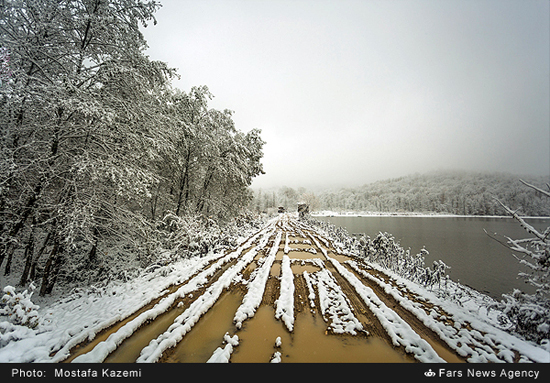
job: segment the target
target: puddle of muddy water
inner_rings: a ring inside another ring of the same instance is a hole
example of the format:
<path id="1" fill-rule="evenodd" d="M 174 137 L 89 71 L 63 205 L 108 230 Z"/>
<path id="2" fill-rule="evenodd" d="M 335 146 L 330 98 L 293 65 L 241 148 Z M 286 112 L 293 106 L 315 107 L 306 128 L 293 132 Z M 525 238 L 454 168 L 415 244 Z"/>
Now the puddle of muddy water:
<path id="1" fill-rule="evenodd" d="M 270 271 L 270 275 L 276 277 L 280 275 L 281 264 L 278 262 L 274 262 L 272 266 Z"/>
<path id="2" fill-rule="evenodd" d="M 352 260 L 352 258 L 344 255 L 339 254 L 335 254 L 333 253 L 328 255 L 330 256 L 328 257 L 335 259 L 341 263 L 346 262 L 344 261 Z"/>
<path id="3" fill-rule="evenodd" d="M 309 272 L 307 273 L 312 273 L 317 272 L 321 270 L 318 266 L 311 264 L 302 264 L 294 263 L 290 266 L 293 272 L 293 274 L 301 274 L 305 271 Z"/>
<path id="4" fill-rule="evenodd" d="M 231 357 L 231 362 L 269 362 L 275 351 L 281 352 L 282 362 L 299 363 L 317 363 L 322 362 L 343 363 L 358 362 L 397 363 L 410 362 L 413 361 L 380 339 L 375 337 L 369 338 L 358 336 L 340 336 L 325 334 L 326 324 L 320 316 L 304 313 L 297 315 L 293 334 L 288 333 L 281 322 L 275 319 L 273 307 L 261 306 L 255 316 L 244 324 L 243 329 L 238 332 L 240 343 Z M 275 348 L 275 339 L 280 336 L 283 343 L 280 348 Z"/>
<path id="5" fill-rule="evenodd" d="M 311 248 L 314 246 L 312 244 L 302 243 L 289 243 L 289 247 L 292 249 L 299 249 L 301 250 Z"/>
<path id="6" fill-rule="evenodd" d="M 227 331 L 231 335 L 235 334 L 236 329 L 233 323 L 233 317 L 242 300 L 242 296 L 236 292 L 228 292 L 223 295 L 214 305 L 210 310 L 201 317 L 199 321 L 192 329 L 177 345 L 174 349 L 169 351 L 167 357 L 164 362 L 204 363 L 210 358 L 215 350 L 222 345 L 224 335 Z"/>
<path id="7" fill-rule="evenodd" d="M 304 251 L 289 251 L 288 255 L 290 259 L 307 259 L 320 258 L 320 259 L 324 258 L 320 252 L 319 254 L 319 252 L 315 254 L 310 252 Z"/>
<path id="8" fill-rule="evenodd" d="M 326 324 L 321 317 L 305 313 L 298 315 L 295 325 L 295 335 L 290 348 L 282 347 L 282 362 L 311 362 L 344 363 L 398 363 L 409 362 L 411 361 L 381 339 L 376 337 L 365 338 L 360 336 L 342 335 L 325 335 Z"/>
<path id="9" fill-rule="evenodd" d="M 283 257 L 284 253 L 284 251 L 280 249 L 276 254 L 275 260 L 281 261 Z"/>
<path id="10" fill-rule="evenodd" d="M 291 340 L 291 335 L 286 331 L 282 322 L 278 321 L 274 318 L 274 309 L 269 306 L 260 306 L 256 312 L 253 318 L 249 319 L 243 323 L 243 328 L 237 334 L 239 337 L 239 345 L 232 354 L 230 361 L 238 363 L 268 363 L 276 350 L 274 347 L 276 338 L 280 336 L 283 344 L 289 344 Z"/>

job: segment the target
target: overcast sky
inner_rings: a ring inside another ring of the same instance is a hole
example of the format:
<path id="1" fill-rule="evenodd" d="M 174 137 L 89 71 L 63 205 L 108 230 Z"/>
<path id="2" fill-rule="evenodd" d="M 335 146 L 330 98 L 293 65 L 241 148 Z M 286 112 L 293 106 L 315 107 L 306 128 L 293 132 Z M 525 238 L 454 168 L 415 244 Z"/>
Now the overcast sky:
<path id="1" fill-rule="evenodd" d="M 546 175 L 550 174 L 550 3 L 546 0 L 413 0 L 409 1 L 339 0 L 161 0 L 163 6 L 156 14 L 158 24 L 142 30 L 150 47 L 147 53 L 151 59 L 164 61 L 178 69 L 181 79 L 174 84 L 185 92 L 196 85 L 207 85 L 215 97 L 211 104 L 212 108 L 233 110 L 237 128 L 242 131 L 260 128 L 265 142 L 263 163 L 266 173 L 255 180 L 252 187 L 265 188 L 285 185 L 290 187 L 357 186 L 378 180 L 441 169 L 460 169 Z"/>

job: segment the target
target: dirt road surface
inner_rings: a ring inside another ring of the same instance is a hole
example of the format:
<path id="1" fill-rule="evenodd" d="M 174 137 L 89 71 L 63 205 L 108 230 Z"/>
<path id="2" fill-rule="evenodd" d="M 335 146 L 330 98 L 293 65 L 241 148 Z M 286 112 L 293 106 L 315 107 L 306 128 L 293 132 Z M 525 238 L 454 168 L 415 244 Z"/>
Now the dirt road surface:
<path id="1" fill-rule="evenodd" d="M 291 214 L 282 214 L 234 249 L 225 251 L 184 282 L 167 290 L 154 301 L 127 318 L 106 329 L 91 341 L 74 348 L 66 362 L 346 362 L 463 362 L 481 350 L 497 359 L 502 346 L 485 342 L 482 334 L 470 342 L 453 341 L 452 332 L 474 331 L 469 323 L 454 322 L 451 315 L 378 270 L 343 254 L 330 240 Z"/>

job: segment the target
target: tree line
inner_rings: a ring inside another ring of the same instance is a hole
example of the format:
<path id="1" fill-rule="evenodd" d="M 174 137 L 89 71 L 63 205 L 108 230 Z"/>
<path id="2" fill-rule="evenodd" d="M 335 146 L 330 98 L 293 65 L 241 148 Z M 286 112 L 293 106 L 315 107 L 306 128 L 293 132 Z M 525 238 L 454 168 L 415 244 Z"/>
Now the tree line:
<path id="1" fill-rule="evenodd" d="M 212 219 L 217 223 L 227 221 L 241 213 L 248 205 L 252 197 L 249 187 L 253 178 L 263 172 L 261 161 L 263 142 L 257 128 L 245 133 L 236 129 L 230 110 L 214 110 L 207 105 L 213 96 L 206 86 L 193 87 L 188 93 L 172 87 L 172 81 L 178 74 L 165 63 L 151 60 L 144 52 L 148 45 L 139 29 L 155 22 L 154 13 L 160 6 L 156 1 L 135 0 L 5 1 L 0 5 L 0 267 L 4 266 L 4 274 L 9 275 L 17 259 L 21 265 L 19 284 L 23 285 L 30 280 L 41 280 L 40 295 L 50 293 L 60 272 L 74 263 L 74 253 L 86 254 L 82 262 L 88 265 L 98 261 L 99 248 L 124 243 L 125 252 L 110 257 L 126 257 L 133 253 L 143 267 L 153 263 L 162 241 L 187 220 L 194 220 L 208 226 Z"/>
<path id="2" fill-rule="evenodd" d="M 277 190 L 255 190 L 254 208 L 262 212 L 279 205 L 287 206 L 292 209 L 299 200 L 309 201 L 314 210 L 320 211 L 324 210 L 338 212 L 401 212 L 444 213 L 460 215 L 508 215 L 496 199 L 516 208 L 519 208 L 522 215 L 533 216 L 550 216 L 550 206 L 542 193 L 527 189 L 520 179 L 543 188 L 549 177 L 521 176 L 505 173 L 490 173 L 459 171 L 439 171 L 423 174 L 417 174 L 370 183 L 360 187 L 310 192 L 302 188 L 298 189 L 282 187 Z"/>

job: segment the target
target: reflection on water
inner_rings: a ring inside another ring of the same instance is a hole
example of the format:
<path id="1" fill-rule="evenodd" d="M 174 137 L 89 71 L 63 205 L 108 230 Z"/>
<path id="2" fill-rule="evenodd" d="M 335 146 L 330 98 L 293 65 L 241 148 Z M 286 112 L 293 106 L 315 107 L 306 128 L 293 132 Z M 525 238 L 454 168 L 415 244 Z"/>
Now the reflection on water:
<path id="1" fill-rule="evenodd" d="M 535 292 L 533 288 L 517 278 L 518 271 L 528 271 L 524 266 L 520 266 L 517 260 L 512 257 L 510 250 L 485 234 L 484 229 L 493 236 L 496 232 L 501 241 L 506 241 L 502 234 L 515 239 L 530 238 L 529 234 L 513 219 L 501 218 L 469 217 L 316 217 L 345 228 L 351 233 L 365 233 L 373 238 L 380 232 L 388 232 L 396 238 L 404 249 L 410 248 L 416 255 L 424 245 L 430 254 L 426 258 L 426 264 L 431 265 L 434 260 L 442 260 L 451 267 L 449 271 L 450 277 L 496 298 L 517 288 L 529 293 Z M 536 229 L 543 230 L 550 225 L 550 220 L 545 219 L 528 220 Z"/>

